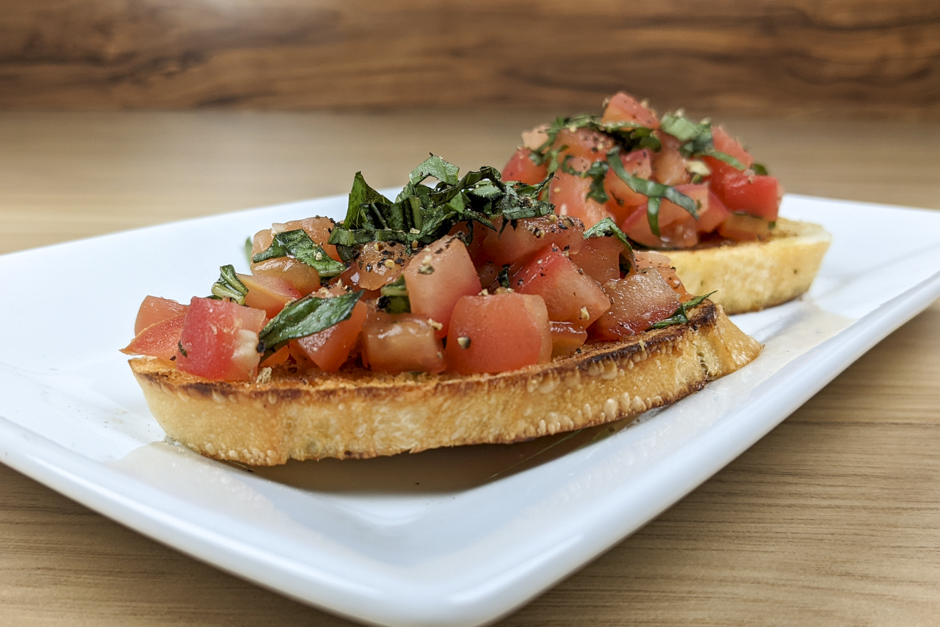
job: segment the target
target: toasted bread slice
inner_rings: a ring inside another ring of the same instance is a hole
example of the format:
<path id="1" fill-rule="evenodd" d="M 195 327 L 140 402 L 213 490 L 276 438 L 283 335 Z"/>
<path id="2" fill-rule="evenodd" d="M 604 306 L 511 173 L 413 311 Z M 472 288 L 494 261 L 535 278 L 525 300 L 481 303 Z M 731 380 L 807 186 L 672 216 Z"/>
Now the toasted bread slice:
<path id="1" fill-rule="evenodd" d="M 717 305 L 706 301 L 689 313 L 690 322 L 647 332 L 620 342 L 590 345 L 578 355 L 514 371 L 491 375 L 421 374 L 385 375 L 350 366 L 335 373 L 276 369 L 253 382 L 209 381 L 180 372 L 157 358 L 136 358 L 129 361 L 153 414 L 170 437 L 207 456 L 260 466 L 283 464 L 289 459 L 364 458 L 443 447 L 484 443 L 509 443 L 622 419 L 673 402 L 703 387 L 705 383 L 734 371 L 756 358 L 761 346 L 735 326 Z"/>
<path id="2" fill-rule="evenodd" d="M 818 271 L 832 236 L 817 224 L 793 221 L 781 218 L 777 221 L 772 238 L 762 242 L 742 242 L 712 247 L 687 250 L 663 251 L 672 261 L 678 276 L 688 291 L 694 294 L 704 294 L 715 292 L 709 299 L 721 305 L 728 314 L 756 311 L 794 299 L 808 290 Z"/>

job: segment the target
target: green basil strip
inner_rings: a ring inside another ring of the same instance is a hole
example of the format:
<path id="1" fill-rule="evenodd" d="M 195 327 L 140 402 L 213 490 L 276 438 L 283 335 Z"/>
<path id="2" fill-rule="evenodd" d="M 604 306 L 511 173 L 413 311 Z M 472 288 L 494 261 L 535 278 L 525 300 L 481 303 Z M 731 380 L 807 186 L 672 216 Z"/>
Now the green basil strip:
<path id="1" fill-rule="evenodd" d="M 353 308 L 364 292 L 358 291 L 334 297 L 322 298 L 310 295 L 287 304 L 260 332 L 259 339 L 264 347 L 264 352 L 270 354 L 278 349 L 290 340 L 308 336 L 326 329 L 348 319 L 351 315 Z"/>
<path id="2" fill-rule="evenodd" d="M 686 324 L 689 322 L 688 315 L 688 310 L 700 305 L 701 303 L 715 292 L 714 291 L 709 294 L 698 296 L 684 303 L 681 303 L 679 307 L 671 317 L 658 322 L 652 325 L 649 329 L 657 329 L 679 324 Z"/>
<path id="3" fill-rule="evenodd" d="M 764 165 L 757 163 L 752 163 L 751 168 L 755 174 L 760 175 L 768 175 L 768 170 Z"/>
<path id="4" fill-rule="evenodd" d="M 410 313 L 410 302 L 404 276 L 401 276 L 393 282 L 380 288 L 380 296 L 377 302 L 377 307 L 386 312 L 392 314 Z"/>
<path id="5" fill-rule="evenodd" d="M 663 116 L 660 122 L 660 129 L 664 132 L 669 134 L 683 142 L 691 141 L 701 136 L 707 128 L 707 125 L 694 123 L 683 116 L 679 116 L 667 114 Z"/>
<path id="6" fill-rule="evenodd" d="M 745 165 L 734 157 L 726 153 L 715 150 L 712 146 L 697 153 L 697 155 L 711 157 L 728 164 L 738 170 L 742 171 L 746 169 Z"/>
<path id="7" fill-rule="evenodd" d="M 244 246 L 244 251 L 248 262 L 251 264 L 252 260 L 253 240 L 250 237 L 246 239 Z"/>
<path id="8" fill-rule="evenodd" d="M 321 278 L 327 278 L 337 276 L 346 269 L 346 265 L 331 258 L 322 247 L 315 243 L 304 230 L 299 229 L 280 233 L 275 236 L 271 246 L 266 250 L 251 257 L 254 262 L 290 255 L 303 263 L 316 269 Z"/>
<path id="9" fill-rule="evenodd" d="M 232 265 L 227 265 L 220 268 L 221 275 L 219 280 L 214 283 L 211 289 L 212 295 L 222 299 L 230 299 L 243 306 L 245 301 L 245 296 L 248 292 L 248 288 L 239 280 Z"/>
<path id="10" fill-rule="evenodd" d="M 659 207 L 662 197 L 686 210 L 689 214 L 698 219 L 697 207 L 695 201 L 673 188 L 653 181 L 630 175 L 625 171 L 619 157 L 619 149 L 615 149 L 607 154 L 607 161 L 613 172 L 635 192 L 645 195 L 649 198 L 647 209 L 648 218 L 651 230 L 655 236 L 659 237 L 658 215 Z"/>

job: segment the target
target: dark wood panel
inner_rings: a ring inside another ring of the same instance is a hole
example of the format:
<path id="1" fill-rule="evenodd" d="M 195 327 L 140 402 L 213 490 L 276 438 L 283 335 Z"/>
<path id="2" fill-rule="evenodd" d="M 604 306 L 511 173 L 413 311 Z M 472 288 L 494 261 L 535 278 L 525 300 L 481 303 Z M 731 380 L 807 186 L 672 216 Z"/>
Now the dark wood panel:
<path id="1" fill-rule="evenodd" d="M 684 106 L 699 111 L 798 113 L 838 110 L 918 117 L 940 117 L 940 4 L 932 0 L 717 0 L 713 2 L 585 0 L 435 2 L 428 0 L 252 0 L 33 0 L 0 0 L 0 108 L 161 108 L 228 107 L 266 109 L 449 107 L 556 107 L 562 109 L 593 107 L 606 95 L 623 87 L 665 108 Z"/>

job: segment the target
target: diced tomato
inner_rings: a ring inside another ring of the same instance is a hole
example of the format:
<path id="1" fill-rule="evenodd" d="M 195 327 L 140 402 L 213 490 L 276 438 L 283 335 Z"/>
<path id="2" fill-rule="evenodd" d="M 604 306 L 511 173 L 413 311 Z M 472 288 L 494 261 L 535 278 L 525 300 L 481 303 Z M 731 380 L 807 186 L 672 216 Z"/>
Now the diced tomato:
<path id="1" fill-rule="evenodd" d="M 302 262 L 290 257 L 281 257 L 250 264 L 251 271 L 253 275 L 272 277 L 286 280 L 302 295 L 307 295 L 320 288 L 320 278 L 316 269 Z"/>
<path id="2" fill-rule="evenodd" d="M 762 240 L 767 238 L 771 235 L 770 224 L 768 221 L 758 217 L 745 214 L 732 214 L 729 218 L 722 223 L 718 228 L 718 234 L 723 237 L 737 241 L 749 241 Z"/>
<path id="3" fill-rule="evenodd" d="M 552 342 L 547 310 L 540 297 L 507 292 L 490 295 L 466 296 L 459 299 L 454 308 L 445 351 L 448 368 L 461 374 L 494 373 L 512 370 L 550 361 Z"/>
<path id="4" fill-rule="evenodd" d="M 714 186 L 716 195 L 721 199 L 727 209 L 733 212 L 744 212 L 771 221 L 776 220 L 783 192 L 776 178 L 768 175 L 757 175 L 750 171 L 744 172 L 735 171 L 724 176 L 719 185 Z"/>
<path id="5" fill-rule="evenodd" d="M 655 112 L 629 95 L 623 92 L 619 92 L 610 98 L 604 111 L 602 119 L 602 123 L 634 122 L 644 127 L 655 129 L 659 128 L 659 123 Z"/>
<path id="6" fill-rule="evenodd" d="M 289 343 L 283 346 L 272 354 L 262 359 L 258 367 L 272 367 L 286 362 L 290 356 Z"/>
<path id="7" fill-rule="evenodd" d="M 699 217 L 697 223 L 697 228 L 700 233 L 704 233 L 713 232 L 719 224 L 728 218 L 731 214 L 714 192 L 709 190 L 706 201 L 702 205 L 699 210 Z"/>
<path id="8" fill-rule="evenodd" d="M 741 145 L 738 141 L 731 136 L 721 127 L 712 127 L 712 134 L 713 146 L 716 151 L 724 153 L 736 159 L 743 165 L 745 170 L 753 166 L 753 158 Z M 740 171 L 733 166 L 713 157 L 704 157 L 703 159 L 711 171 L 713 178 L 720 179 L 729 173 Z"/>
<path id="9" fill-rule="evenodd" d="M 390 315 L 379 311 L 370 312 L 362 333 L 362 354 L 364 365 L 375 371 L 397 373 L 411 371 L 438 373 L 443 371 L 445 367 L 442 341 L 436 337 L 434 328 L 428 323 L 427 319 L 413 314 Z"/>
<path id="10" fill-rule="evenodd" d="M 652 156 L 652 178 L 665 185 L 673 186 L 689 183 L 691 178 L 686 166 L 685 160 L 679 151 L 680 141 L 668 134 L 660 133 L 661 149 Z"/>
<path id="11" fill-rule="evenodd" d="M 589 333 L 580 327 L 567 322 L 553 322 L 550 323 L 552 343 L 552 357 L 565 357 L 574 354 L 586 341 Z"/>
<path id="12" fill-rule="evenodd" d="M 301 298 L 302 294 L 287 280 L 279 277 L 263 275 L 251 275 L 237 274 L 239 280 L 249 289 L 245 297 L 245 306 L 264 310 L 270 318 L 278 314 L 287 303 Z"/>
<path id="13" fill-rule="evenodd" d="M 403 272 L 411 306 L 411 312 L 429 318 L 441 326 L 437 332 L 437 337 L 446 337 L 450 318 L 456 303 L 460 297 L 479 293 L 481 289 L 480 281 L 476 270 L 464 244 L 460 239 L 452 236 L 445 236 L 414 255 L 406 266 Z"/>
<path id="14" fill-rule="evenodd" d="M 139 309 L 135 322 L 134 333 L 137 335 L 146 328 L 158 322 L 186 313 L 188 306 L 184 305 L 172 300 L 148 295 L 143 301 Z"/>
<path id="15" fill-rule="evenodd" d="M 122 349 L 123 353 L 131 355 L 141 355 L 157 357 L 170 361 L 177 353 L 182 331 L 185 314 L 179 315 L 156 322 L 141 330 L 126 348 Z"/>
<path id="16" fill-rule="evenodd" d="M 622 230 L 633 240 L 647 246 L 658 248 L 683 248 L 693 246 L 698 242 L 697 228 L 695 219 L 684 209 L 667 200 L 662 200 L 660 207 L 658 217 L 660 236 L 654 235 L 649 224 L 646 205 L 642 206 L 634 211 L 621 226 Z"/>
<path id="17" fill-rule="evenodd" d="M 179 370 L 213 380 L 249 380 L 258 365 L 261 355 L 257 350 L 259 341 L 258 335 L 266 319 L 265 311 L 239 305 L 231 301 L 194 297 L 184 318 L 180 341 L 181 350 L 176 359 Z"/>
<path id="18" fill-rule="evenodd" d="M 394 281 L 401 275 L 405 265 L 410 258 L 404 245 L 398 242 L 373 242 L 363 246 L 360 254 L 352 265 L 358 266 L 358 278 L 354 285 L 366 290 L 377 290 Z"/>
<path id="19" fill-rule="evenodd" d="M 483 256 L 499 265 L 515 263 L 525 261 L 549 245 L 553 245 L 560 249 L 575 253 L 583 246 L 584 226 L 580 220 L 564 216 L 549 215 L 534 218 L 522 219 L 512 222 L 504 228 L 489 232 L 483 244 Z"/>
<path id="20" fill-rule="evenodd" d="M 588 275 L 579 270 L 575 264 L 557 248 L 549 247 L 537 255 L 514 275 L 511 280 L 511 287 L 520 293 L 539 295 L 545 302 L 550 320 L 569 322 L 584 329 L 600 317 L 610 306 L 610 302 L 599 283 Z"/>
<path id="21" fill-rule="evenodd" d="M 603 341 L 612 341 L 645 331 L 653 324 L 673 315 L 680 304 L 679 298 L 656 270 L 645 270 L 604 284 L 604 289 L 611 299 L 611 306 L 590 330 L 593 337 Z"/>
<path id="22" fill-rule="evenodd" d="M 558 149 L 558 161 L 563 162 L 566 156 L 585 159 L 589 163 L 606 159 L 606 154 L 616 146 L 615 141 L 607 134 L 587 128 L 579 128 L 575 130 L 564 128 L 557 133 L 553 148 Z"/>
<path id="23" fill-rule="evenodd" d="M 556 213 L 561 216 L 571 216 L 579 219 L 584 224 L 584 228 L 589 228 L 603 219 L 611 216 L 604 203 L 599 203 L 594 199 L 587 196 L 591 189 L 592 179 L 559 170 L 555 172 L 553 180 L 549 182 L 549 200 L 555 207 Z M 581 157 L 569 159 L 568 164 L 574 171 L 583 172 L 590 166 L 589 162 Z"/>
<path id="24" fill-rule="evenodd" d="M 569 258 L 586 274 L 601 284 L 620 277 L 620 255 L 626 251 L 622 242 L 617 237 L 612 236 L 593 237 L 586 239 L 579 253 Z"/>
<path id="25" fill-rule="evenodd" d="M 291 341 L 294 346 L 308 359 L 325 371 L 334 372 L 340 368 L 349 358 L 351 351 L 355 347 L 367 315 L 367 306 L 361 302 L 357 302 L 352 311 L 350 318 L 319 332 Z"/>
<path id="26" fill-rule="evenodd" d="M 469 256 L 476 266 L 480 264 L 485 260 L 483 245 L 486 239 L 495 230 L 477 222 L 470 223 L 460 223 L 451 229 L 448 235 L 459 235 L 465 243 Z M 500 229 L 502 222 L 502 217 L 496 217 L 491 219 L 496 231 Z"/>
<path id="27" fill-rule="evenodd" d="M 532 151 L 525 147 L 520 147 L 513 155 L 504 167 L 502 171 L 501 177 L 503 181 L 519 181 L 530 185 L 534 185 L 540 183 L 548 176 L 546 164 L 536 165 L 532 158 L 534 155 Z"/>
<path id="28" fill-rule="evenodd" d="M 688 300 L 692 297 L 685 288 L 678 276 L 675 268 L 671 260 L 665 255 L 652 251 L 637 251 L 635 254 L 636 266 L 636 271 L 642 271 L 648 268 L 654 268 L 679 297 L 682 302 Z"/>
<path id="29" fill-rule="evenodd" d="M 605 189 L 610 197 L 606 207 L 610 213 L 614 215 L 616 222 L 622 222 L 631 213 L 631 209 L 647 202 L 647 197 L 633 190 L 611 170 L 607 174 L 605 180 Z M 651 156 L 649 150 L 643 149 L 620 156 L 621 162 L 626 173 L 644 179 L 650 179 L 652 175 Z"/>

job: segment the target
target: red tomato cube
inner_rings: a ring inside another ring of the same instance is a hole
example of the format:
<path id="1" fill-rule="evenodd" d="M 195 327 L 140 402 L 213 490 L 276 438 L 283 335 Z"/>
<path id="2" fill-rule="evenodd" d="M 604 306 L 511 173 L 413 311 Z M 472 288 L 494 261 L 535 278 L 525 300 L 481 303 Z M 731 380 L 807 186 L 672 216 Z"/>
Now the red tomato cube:
<path id="1" fill-rule="evenodd" d="M 591 190 L 592 179 L 559 170 L 554 174 L 554 178 L 549 183 L 549 200 L 555 207 L 555 212 L 560 216 L 569 216 L 579 219 L 583 224 L 585 228 L 589 228 L 603 219 L 611 216 L 605 203 L 601 203 L 594 199 L 587 197 Z M 579 157 L 569 160 L 569 164 L 575 171 L 584 172 L 590 165 L 586 159 Z"/>
<path id="2" fill-rule="evenodd" d="M 194 297 L 184 318 L 181 336 L 179 341 L 181 349 L 176 360 L 179 370 L 208 379 L 237 381 L 251 379 L 262 355 L 257 350 L 259 341 L 258 335 L 267 317 L 265 311 L 239 305 L 231 301 Z"/>
<path id="3" fill-rule="evenodd" d="M 602 122 L 606 123 L 627 122 L 634 122 L 644 127 L 656 129 L 660 126 L 655 112 L 631 96 L 623 92 L 619 92 L 610 98 L 603 113 Z"/>
<path id="4" fill-rule="evenodd" d="M 349 358 L 351 351 L 355 347 L 367 315 L 367 306 L 361 302 L 357 302 L 352 311 L 350 318 L 319 332 L 291 341 L 298 351 L 324 371 L 334 372 L 340 368 Z"/>
<path id="5" fill-rule="evenodd" d="M 589 333 L 580 327 L 567 322 L 551 322 L 550 327 L 552 343 L 552 357 L 566 357 L 574 354 L 586 341 Z"/>
<path id="6" fill-rule="evenodd" d="M 482 290 L 477 272 L 464 244 L 460 239 L 452 236 L 446 236 L 440 240 L 429 245 L 412 257 L 403 272 L 411 306 L 411 312 L 433 320 L 435 325 L 440 325 L 437 333 L 437 337 L 446 337 L 451 314 L 458 299 L 463 296 L 477 294 Z"/>
<path id="7" fill-rule="evenodd" d="M 599 318 L 610 306 L 610 302 L 599 283 L 582 271 L 561 251 L 556 248 L 547 248 L 519 270 L 511 279 L 511 287 L 520 293 L 538 295 L 544 299 L 550 320 L 569 322 L 581 328 L 585 328 Z"/>
<path id="8" fill-rule="evenodd" d="M 533 185 L 540 183 L 548 176 L 546 164 L 538 165 L 532 160 L 533 152 L 525 147 L 520 147 L 513 155 L 504 167 L 502 171 L 501 177 L 503 181 L 519 181 L 526 184 Z"/>
<path id="9" fill-rule="evenodd" d="M 563 216 L 550 215 L 533 218 L 516 220 L 502 228 L 489 232 L 483 244 L 483 254 L 485 258 L 491 260 L 498 265 L 510 264 L 524 262 L 540 251 L 548 246 L 553 245 L 562 250 L 567 250 L 572 253 L 577 253 L 583 244 L 584 225 L 580 220 Z"/>
<path id="10" fill-rule="evenodd" d="M 141 355 L 157 357 L 170 361 L 177 353 L 182 331 L 185 314 L 180 315 L 156 322 L 141 330 L 126 348 L 122 349 L 123 353 L 133 355 Z"/>
<path id="11" fill-rule="evenodd" d="M 713 187 L 717 196 L 722 200 L 727 209 L 733 212 L 744 212 L 769 221 L 776 221 L 783 191 L 776 178 L 768 175 L 758 175 L 751 172 L 740 172 L 736 170 L 727 174 L 719 181 Z"/>
<path id="12" fill-rule="evenodd" d="M 461 374 L 492 373 L 514 370 L 539 363 L 545 363 L 551 359 L 552 343 L 547 308 L 540 297 L 507 292 L 489 295 L 465 296 L 459 299 L 453 311 L 445 352 L 448 368 Z"/>
<path id="13" fill-rule="evenodd" d="M 134 334 L 137 335 L 146 328 L 158 322 L 184 314 L 185 314 L 189 307 L 172 300 L 148 295 L 143 301 L 140 307 L 135 321 Z"/>
<path id="14" fill-rule="evenodd" d="M 414 371 L 437 373 L 442 372 L 445 367 L 442 341 L 436 337 L 434 329 L 425 318 L 411 314 L 391 315 L 378 311 L 370 313 L 362 332 L 362 355 L 364 364 L 372 370 L 391 373 Z"/>
<path id="15" fill-rule="evenodd" d="M 570 259 L 586 274 L 602 285 L 610 280 L 620 278 L 620 263 L 621 253 L 625 251 L 624 245 L 616 236 L 593 237 L 586 239 L 578 255 L 571 255 Z"/>
<path id="16" fill-rule="evenodd" d="M 245 296 L 245 306 L 264 310 L 269 317 L 273 317 L 282 310 L 286 304 L 302 297 L 301 293 L 295 288 L 291 282 L 283 278 L 266 275 L 251 275 L 237 274 L 239 280 L 248 288 L 248 292 Z"/>
<path id="17" fill-rule="evenodd" d="M 649 329 L 651 325 L 673 315 L 680 304 L 680 299 L 656 270 L 648 270 L 629 275 L 622 279 L 610 281 L 604 285 L 604 289 L 611 299 L 611 306 L 590 330 L 593 337 L 603 341 L 614 341 L 626 336 L 634 335 Z"/>

